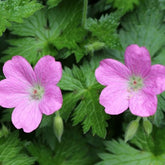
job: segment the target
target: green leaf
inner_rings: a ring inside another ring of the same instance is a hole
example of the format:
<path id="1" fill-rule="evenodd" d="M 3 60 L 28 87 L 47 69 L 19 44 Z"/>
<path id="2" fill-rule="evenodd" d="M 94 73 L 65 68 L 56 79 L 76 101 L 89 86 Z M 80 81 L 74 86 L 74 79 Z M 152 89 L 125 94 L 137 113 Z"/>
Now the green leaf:
<path id="1" fill-rule="evenodd" d="M 94 42 L 102 42 L 102 45 L 105 47 L 112 48 L 116 48 L 120 47 L 120 43 L 119 38 L 117 34 L 117 28 L 119 24 L 120 19 L 123 14 L 121 13 L 123 12 L 115 12 L 108 15 L 102 15 L 100 19 L 99 20 L 95 19 L 89 18 L 86 23 L 86 29 L 90 31 L 91 32 L 93 37 L 97 37 L 96 38 Z"/>
<path id="2" fill-rule="evenodd" d="M 165 110 L 165 92 L 164 92 L 156 97 L 158 97 L 158 103 L 157 110 L 153 117 L 152 116 L 153 124 L 154 124 L 158 127 L 160 127 L 165 126 L 165 122 L 164 118 L 165 118 L 164 114 Z"/>
<path id="3" fill-rule="evenodd" d="M 43 115 L 43 117 L 40 126 L 39 124 L 39 128 L 36 130 L 36 134 L 35 134 L 37 139 L 39 139 L 46 144 L 53 150 L 55 149 L 56 137 L 53 130 L 53 124 L 54 114 L 48 116 L 47 115 Z"/>
<path id="4" fill-rule="evenodd" d="M 99 60 L 95 58 L 96 59 L 93 58 L 90 63 L 86 62 L 79 68 L 77 66 L 73 66 L 72 70 L 66 67 L 65 68 L 63 72 L 63 76 L 59 84 L 60 88 L 67 91 L 71 91 L 66 94 L 64 94 L 64 99 L 62 108 L 60 111 L 61 116 L 65 119 L 68 119 L 69 116 L 74 109 L 73 118 L 73 125 L 78 125 L 76 124 L 82 123 L 83 127 L 83 131 L 84 133 L 88 132 L 91 127 L 93 135 L 97 134 L 99 136 L 104 138 L 106 135 L 106 131 L 107 123 L 106 121 L 109 117 L 105 114 L 104 109 L 99 103 L 99 94 L 102 88 L 102 86 L 96 81 L 94 73 L 96 68 L 98 65 Z"/>
<path id="5" fill-rule="evenodd" d="M 24 153 L 23 152 L 23 147 L 24 149 L 23 143 L 21 143 L 16 132 L 12 133 L 11 133 L 6 137 L 4 137 L 0 138 L 0 162 L 5 165 L 31 165 L 33 164 L 35 160 L 34 157 L 30 157 Z"/>
<path id="6" fill-rule="evenodd" d="M 155 154 L 155 146 L 153 136 L 156 132 L 155 131 L 154 129 L 153 131 L 149 136 L 146 132 L 145 130 L 142 126 L 140 127 L 139 128 L 136 134 L 132 140 L 131 138 L 131 143 L 133 144 L 141 150 L 148 151 L 146 152 L 151 152 Z"/>
<path id="7" fill-rule="evenodd" d="M 156 64 L 160 64 L 165 65 L 165 58 L 164 53 L 165 55 L 165 50 L 163 46 L 162 49 L 159 50 L 156 54 L 153 59 L 155 65 Z"/>
<path id="8" fill-rule="evenodd" d="M 139 0 L 108 0 L 105 2 L 110 3 L 114 2 L 113 3 L 113 7 L 114 7 L 120 10 L 123 10 L 124 12 L 125 13 L 129 11 L 132 11 L 134 7 L 134 6 L 139 4 Z"/>
<path id="9" fill-rule="evenodd" d="M 47 3 L 48 4 L 50 8 L 52 8 L 58 5 L 62 0 L 48 0 Z"/>
<path id="10" fill-rule="evenodd" d="M 11 22 L 16 22 L 21 23 L 23 18 L 26 18 L 32 15 L 33 13 L 42 8 L 42 6 L 41 4 L 36 2 L 36 0 L 7 0 L 3 1 L 0 1 L 0 10 L 1 8 L 0 15 L 0 37 L 4 31 L 5 31 L 7 27 L 11 26 Z"/>
<path id="11" fill-rule="evenodd" d="M 165 147 L 164 149 L 165 141 L 164 142 L 165 134 L 165 128 L 163 128 L 153 127 L 153 130 L 151 134 L 149 135 L 147 134 L 143 128 L 140 128 L 137 133 L 135 137 L 131 140 L 132 145 L 133 144 L 142 150 L 150 152 L 152 152 L 155 156 L 159 156 L 165 154 Z"/>
<path id="12" fill-rule="evenodd" d="M 121 24 L 122 24 L 123 28 L 119 33 L 122 45 L 124 50 L 128 45 L 133 44 L 137 44 L 140 46 L 145 46 L 149 51 L 152 57 L 156 55 L 161 49 L 165 42 L 165 37 L 163 37 L 165 33 L 165 25 L 163 24 L 164 14 L 160 9 L 158 1 L 152 0 L 145 0 L 134 12 L 130 14 L 125 17 L 124 18 Z"/>
<path id="13" fill-rule="evenodd" d="M 160 6 L 162 10 L 165 10 L 165 0 L 159 0 Z"/>
<path id="14" fill-rule="evenodd" d="M 81 25 L 82 10 L 83 4 L 81 0 L 79 1 L 74 0 L 70 1 L 69 6 L 67 0 L 64 0 L 56 7 L 50 10 L 44 9 L 37 12 L 32 16 L 24 21 L 24 23 L 20 24 L 13 24 L 11 31 L 14 35 L 21 36 L 9 41 L 11 47 L 5 51 L 6 55 L 0 60 L 5 61 L 11 58 L 14 54 L 18 54 L 28 58 L 30 62 L 34 64 L 41 56 L 49 54 L 58 58 L 65 58 L 70 55 L 77 52 L 80 48 L 79 44 L 84 38 L 86 32 Z M 61 56 L 61 52 L 65 52 L 63 56 Z M 85 54 L 80 54 L 81 58 Z"/>
<path id="15" fill-rule="evenodd" d="M 132 146 L 126 143 L 125 144 L 123 140 L 115 141 L 116 140 L 109 141 L 105 143 L 107 151 L 106 153 L 103 153 L 99 155 L 102 160 L 104 160 L 97 164 L 98 165 L 109 165 L 107 164 L 116 165 L 131 165 L 135 164 L 142 165 L 164 165 L 165 159 L 165 146 L 164 148 L 165 143 L 164 138 L 165 140 L 165 128 L 161 128 L 153 127 L 153 132 L 149 135 L 145 132 L 144 128 L 140 127 L 134 137 L 131 141 Z"/>
<path id="16" fill-rule="evenodd" d="M 164 149 L 165 141 L 164 142 L 165 134 L 165 128 L 163 128 L 153 127 L 153 130 L 151 134 L 149 136 L 145 131 L 145 130 L 141 128 L 142 129 L 139 129 L 136 135 L 131 141 L 132 145 L 133 144 L 142 150 L 149 152 L 150 152 L 154 155 L 158 157 L 156 158 L 161 158 L 162 156 L 162 159 L 165 154 L 165 147 Z"/>
<path id="17" fill-rule="evenodd" d="M 64 132 L 61 143 L 60 143 L 56 140 L 55 145 L 54 143 L 55 147 L 54 151 L 50 150 L 45 144 L 39 142 L 31 143 L 27 146 L 27 148 L 31 155 L 37 158 L 37 162 L 41 165 L 52 165 L 52 163 L 60 165 L 74 165 L 79 164 L 84 165 L 88 165 L 92 164 L 93 158 L 89 156 L 90 151 L 89 153 L 88 147 L 85 141 L 83 135 L 82 137 L 81 132 L 77 131 L 77 129 L 70 127 L 70 129 L 67 125 L 67 129 Z M 54 137 L 55 139 L 57 138 L 55 137 Z"/>
<path id="18" fill-rule="evenodd" d="M 102 161 L 96 164 L 99 165 L 131 165 L 135 164 L 142 165 L 163 165 L 163 164 L 165 160 L 165 154 L 157 156 L 156 157 L 153 153 L 139 150 L 134 148 L 122 140 L 117 141 L 113 140 L 114 141 L 109 141 L 105 143 L 107 149 L 107 153 L 98 154 L 103 161 Z"/>
<path id="19" fill-rule="evenodd" d="M 66 120 L 68 120 L 69 117 L 71 113 L 74 109 L 77 103 L 78 102 L 81 95 L 80 93 L 80 95 L 73 92 L 69 92 L 71 93 L 64 94 L 63 97 L 63 103 L 64 103 L 62 107 L 62 110 L 60 110 L 60 113 L 62 117 Z"/>
<path id="20" fill-rule="evenodd" d="M 15 40 L 15 38 L 13 41 L 13 39 L 8 42 L 14 47 L 10 47 L 10 48 L 5 50 L 5 53 L 9 54 L 7 56 L 3 56 L 1 59 L 1 61 L 6 61 L 12 58 L 13 55 L 20 55 L 26 58 L 31 63 L 35 64 L 35 62 L 36 62 L 42 57 L 42 53 L 44 52 L 48 54 L 52 54 L 53 56 L 53 53 L 51 53 L 51 50 L 50 53 L 48 53 L 46 52 L 45 48 L 43 51 L 42 47 L 44 47 L 44 43 L 40 42 L 39 40 L 37 43 L 35 38 L 25 38 L 23 39 L 19 39 Z"/>
<path id="21" fill-rule="evenodd" d="M 0 131 L 0 138 L 4 136 L 5 137 L 9 134 L 9 130 L 7 128 L 3 123 L 2 126 L 2 127 Z"/>

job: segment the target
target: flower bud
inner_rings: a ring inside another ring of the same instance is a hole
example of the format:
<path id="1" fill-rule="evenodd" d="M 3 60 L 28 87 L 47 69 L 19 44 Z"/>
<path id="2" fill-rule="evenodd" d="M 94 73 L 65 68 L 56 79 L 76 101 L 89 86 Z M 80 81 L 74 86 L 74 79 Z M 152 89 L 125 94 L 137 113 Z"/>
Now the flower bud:
<path id="1" fill-rule="evenodd" d="M 7 136 L 9 132 L 9 131 L 5 125 L 2 125 L 2 129 L 0 131 L 0 138 L 4 136 Z"/>
<path id="2" fill-rule="evenodd" d="M 60 115 L 58 114 L 57 114 L 54 119 L 53 123 L 53 127 L 55 135 L 57 138 L 59 142 L 61 142 L 61 138 L 63 133 L 64 128 L 63 123 L 63 121 Z"/>
<path id="3" fill-rule="evenodd" d="M 137 118 L 137 119 L 130 122 L 127 128 L 125 135 L 125 142 L 126 142 L 132 139 L 136 133 L 138 129 L 139 125 L 139 122 L 140 118 Z"/>
<path id="4" fill-rule="evenodd" d="M 95 50 L 99 50 L 105 46 L 105 43 L 97 41 L 95 42 L 94 42 L 85 46 L 88 51 L 90 52 L 94 52 Z"/>
<path id="5" fill-rule="evenodd" d="M 152 124 L 147 118 L 143 118 L 143 126 L 145 131 L 149 136 L 151 133 L 153 128 Z"/>

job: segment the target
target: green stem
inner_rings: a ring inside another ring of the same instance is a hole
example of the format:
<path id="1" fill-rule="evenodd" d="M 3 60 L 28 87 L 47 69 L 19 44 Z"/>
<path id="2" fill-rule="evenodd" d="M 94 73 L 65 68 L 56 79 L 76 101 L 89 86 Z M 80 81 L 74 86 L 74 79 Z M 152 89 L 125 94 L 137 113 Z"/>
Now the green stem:
<path id="1" fill-rule="evenodd" d="M 82 26 L 85 27 L 86 23 L 87 16 L 88 4 L 88 0 L 84 0 L 83 10 L 82 21 Z"/>
<path id="2" fill-rule="evenodd" d="M 136 120 L 139 122 L 141 118 L 142 117 L 137 116 Z"/>
<path id="3" fill-rule="evenodd" d="M 60 116 L 60 112 L 58 111 L 57 110 L 55 114 L 57 115 L 55 116 Z"/>

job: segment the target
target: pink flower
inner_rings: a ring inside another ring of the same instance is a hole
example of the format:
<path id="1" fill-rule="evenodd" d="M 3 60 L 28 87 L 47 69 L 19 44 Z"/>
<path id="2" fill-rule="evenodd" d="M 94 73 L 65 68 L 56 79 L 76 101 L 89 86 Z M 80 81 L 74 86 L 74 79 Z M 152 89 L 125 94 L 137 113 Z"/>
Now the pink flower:
<path id="1" fill-rule="evenodd" d="M 40 123 L 42 118 L 42 114 L 49 115 L 60 109 L 62 105 L 62 101 L 63 101 L 61 92 L 60 88 L 56 85 L 62 77 L 62 70 L 61 63 L 56 61 L 53 57 L 48 55 L 41 58 L 36 65 L 33 70 L 31 66 L 26 59 L 20 56 L 15 56 L 4 64 L 3 71 L 6 78 L 0 82 L 0 105 L 7 108 L 11 108 L 15 107 L 15 108 L 12 114 L 12 122 L 17 129 L 23 128 L 24 132 L 30 132 L 34 130 L 38 127 Z"/>
<path id="2" fill-rule="evenodd" d="M 102 91 L 100 95 L 99 101 L 101 105 L 105 106 L 105 112 L 114 115 L 119 114 L 123 112 L 129 108 L 132 114 L 143 117 L 147 117 L 152 115 L 156 112 L 157 104 L 157 99 L 156 95 L 161 93 L 165 88 L 165 67 L 159 64 L 151 66 L 151 59 L 148 50 L 144 47 L 140 47 L 137 45 L 131 45 L 126 48 L 125 54 L 125 65 L 115 60 L 111 59 L 105 59 L 100 62 L 100 66 L 96 69 L 95 74 L 97 81 L 102 84 L 106 86 Z"/>

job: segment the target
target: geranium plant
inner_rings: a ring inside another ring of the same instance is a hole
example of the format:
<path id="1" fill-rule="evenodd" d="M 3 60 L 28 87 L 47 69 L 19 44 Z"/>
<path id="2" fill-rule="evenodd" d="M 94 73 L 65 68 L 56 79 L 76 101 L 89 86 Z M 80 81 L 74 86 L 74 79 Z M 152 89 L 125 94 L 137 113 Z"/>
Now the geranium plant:
<path id="1" fill-rule="evenodd" d="M 165 31 L 164 16 L 165 4 L 164 0 L 80 0 L 0 0 L 0 164 L 7 165 L 110 165 L 165 165 L 165 159 L 165 46 Z"/>

